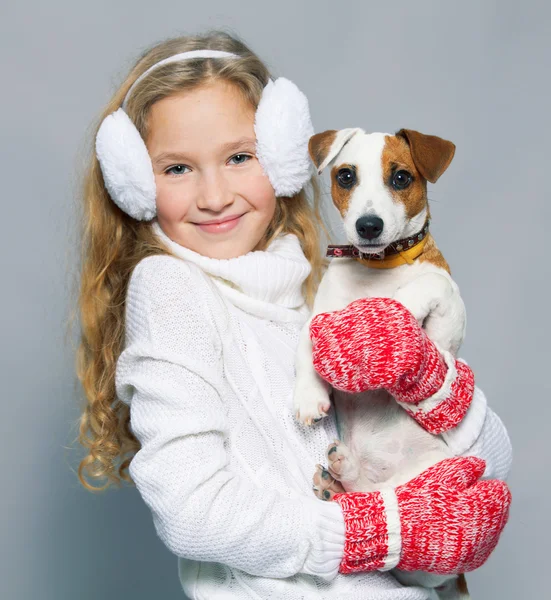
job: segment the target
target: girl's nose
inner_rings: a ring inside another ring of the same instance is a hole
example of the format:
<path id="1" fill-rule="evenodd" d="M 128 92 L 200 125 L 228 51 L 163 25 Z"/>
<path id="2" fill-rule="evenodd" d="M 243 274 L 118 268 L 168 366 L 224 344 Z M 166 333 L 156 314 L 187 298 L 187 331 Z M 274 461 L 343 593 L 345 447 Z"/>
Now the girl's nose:
<path id="1" fill-rule="evenodd" d="M 201 209 L 210 210 L 214 212 L 220 212 L 226 206 L 233 202 L 233 196 L 225 179 L 222 174 L 210 172 L 202 176 L 199 192 L 197 196 L 197 207 Z"/>

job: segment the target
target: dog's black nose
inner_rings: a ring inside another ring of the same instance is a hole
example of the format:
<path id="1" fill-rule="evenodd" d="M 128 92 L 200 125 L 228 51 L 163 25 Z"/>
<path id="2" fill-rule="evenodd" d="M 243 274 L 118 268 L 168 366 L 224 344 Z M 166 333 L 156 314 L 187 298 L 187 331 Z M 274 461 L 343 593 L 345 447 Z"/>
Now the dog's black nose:
<path id="1" fill-rule="evenodd" d="M 380 236 L 384 227 L 384 221 L 379 217 L 372 215 L 360 217 L 356 222 L 356 229 L 361 238 L 372 240 Z"/>

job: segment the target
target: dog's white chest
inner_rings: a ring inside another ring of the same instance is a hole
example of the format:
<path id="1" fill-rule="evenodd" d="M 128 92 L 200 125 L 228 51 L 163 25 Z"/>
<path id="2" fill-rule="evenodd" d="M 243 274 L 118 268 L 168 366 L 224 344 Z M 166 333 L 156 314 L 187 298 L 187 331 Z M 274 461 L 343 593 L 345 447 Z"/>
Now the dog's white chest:
<path id="1" fill-rule="evenodd" d="M 329 266 L 320 284 L 314 306 L 314 314 L 322 312 L 341 309 L 354 300 L 367 297 L 393 297 L 398 289 L 412 281 L 425 272 L 436 271 L 436 267 L 429 265 L 424 266 L 418 263 L 411 265 L 405 265 L 391 269 L 369 269 L 354 259 L 342 258 L 334 260 Z"/>

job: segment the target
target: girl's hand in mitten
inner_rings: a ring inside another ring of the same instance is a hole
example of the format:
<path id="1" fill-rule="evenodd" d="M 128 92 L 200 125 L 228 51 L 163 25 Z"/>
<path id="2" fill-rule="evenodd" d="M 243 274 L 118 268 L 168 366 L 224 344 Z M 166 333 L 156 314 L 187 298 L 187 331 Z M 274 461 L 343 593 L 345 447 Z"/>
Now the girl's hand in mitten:
<path id="1" fill-rule="evenodd" d="M 406 410 L 426 429 L 432 433 L 439 434 L 459 424 L 471 403 L 474 392 L 474 375 L 466 363 L 456 359 L 448 352 L 441 353 L 420 326 L 414 316 L 399 302 L 391 298 L 376 297 L 356 299 L 342 310 L 314 315 L 310 325 L 310 337 L 312 342 L 313 364 L 319 375 L 337 389 L 350 392 L 361 392 L 372 389 L 386 388 Z"/>
<path id="2" fill-rule="evenodd" d="M 475 457 L 454 457 L 437 463 L 409 482 L 396 488 L 377 492 L 336 494 L 333 499 L 341 505 L 345 522 L 345 542 L 344 555 L 339 569 L 341 573 L 390 569 L 396 567 L 408 571 L 420 570 L 441 575 L 465 573 L 480 567 L 492 552 L 508 519 L 511 495 L 506 483 L 496 480 L 477 481 L 485 471 L 485 461 Z"/>

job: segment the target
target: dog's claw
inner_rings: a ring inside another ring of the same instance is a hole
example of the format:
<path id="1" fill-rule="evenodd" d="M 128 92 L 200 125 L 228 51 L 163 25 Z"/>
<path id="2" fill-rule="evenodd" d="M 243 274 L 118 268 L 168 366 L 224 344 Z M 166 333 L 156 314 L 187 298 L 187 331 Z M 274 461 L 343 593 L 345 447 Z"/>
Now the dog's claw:
<path id="1" fill-rule="evenodd" d="M 310 426 L 323 420 L 323 418 L 327 417 L 327 413 L 321 410 L 319 413 L 320 416 L 315 417 L 313 416 L 309 416 L 305 418 L 301 418 L 301 414 L 299 410 L 295 414 L 296 421 L 297 420 L 306 426 Z"/>
<path id="2" fill-rule="evenodd" d="M 330 407 L 330 403 L 321 404 L 321 402 L 318 406 L 311 410 L 308 407 L 304 409 L 298 408 L 295 412 L 295 417 L 298 421 L 307 426 L 311 426 L 312 424 L 320 422 L 323 418 L 327 417 Z"/>

